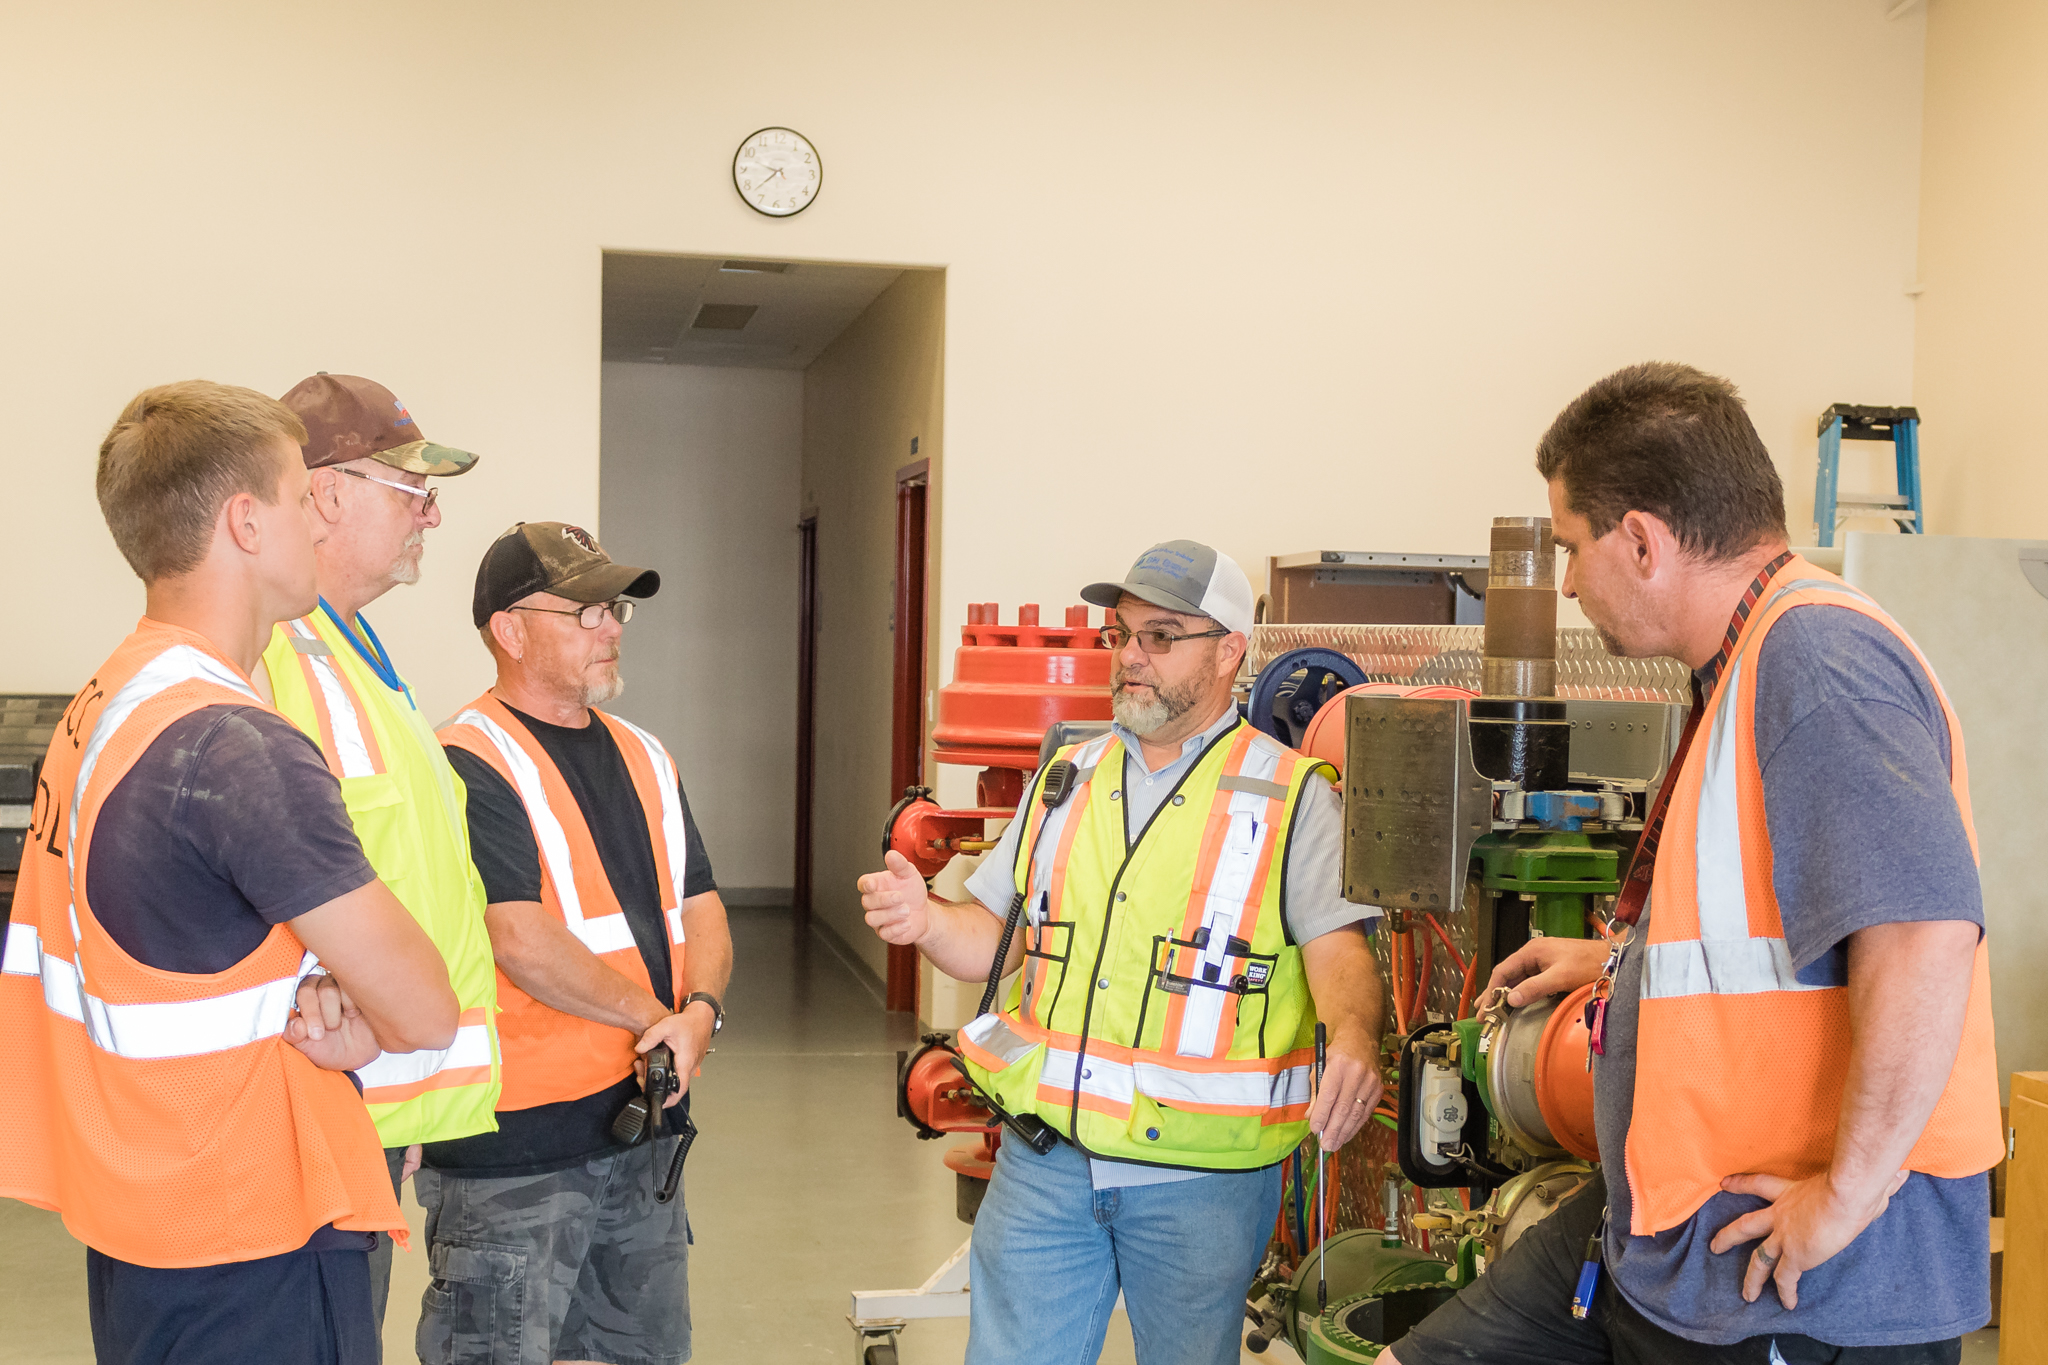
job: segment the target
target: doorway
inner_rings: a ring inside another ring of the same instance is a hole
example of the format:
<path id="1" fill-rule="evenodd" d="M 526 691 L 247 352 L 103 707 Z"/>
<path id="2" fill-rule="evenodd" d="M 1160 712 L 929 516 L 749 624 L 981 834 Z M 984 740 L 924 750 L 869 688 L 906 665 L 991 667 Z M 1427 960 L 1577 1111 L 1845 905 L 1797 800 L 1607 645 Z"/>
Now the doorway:
<path id="1" fill-rule="evenodd" d="M 896 470 L 895 565 L 891 615 L 892 649 L 891 764 L 892 796 L 901 797 L 909 787 L 924 785 L 928 635 L 928 512 L 929 460 L 921 460 Z M 918 1010 L 919 956 L 913 945 L 889 945 L 884 993 L 888 1010 L 914 1013 Z"/>
<path id="2" fill-rule="evenodd" d="M 925 691 L 931 671 L 927 563 L 938 555 L 945 271 L 931 268 L 632 252 L 604 253 L 600 537 L 614 557 L 660 570 L 663 588 L 629 632 L 623 715 L 659 735 L 675 755 L 726 904 L 787 905 L 869 981 L 879 1005 L 914 1010 L 916 969 L 890 971 L 888 948 L 865 926 L 854 881 L 879 867 L 881 821 L 904 784 L 921 781 Z M 898 500 L 909 497 L 921 544 L 898 545 Z M 915 556 L 915 572 L 897 572 L 904 552 Z"/>

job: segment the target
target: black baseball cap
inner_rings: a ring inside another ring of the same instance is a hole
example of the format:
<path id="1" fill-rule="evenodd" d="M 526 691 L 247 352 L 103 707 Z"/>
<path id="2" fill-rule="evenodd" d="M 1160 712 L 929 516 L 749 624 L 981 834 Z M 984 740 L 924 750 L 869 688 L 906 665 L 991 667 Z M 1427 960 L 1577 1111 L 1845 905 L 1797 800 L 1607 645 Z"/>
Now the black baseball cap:
<path id="1" fill-rule="evenodd" d="M 607 602 L 621 596 L 648 598 L 658 591 L 660 580 L 657 571 L 613 562 L 587 530 L 561 522 L 516 523 L 492 543 L 480 564 L 473 599 L 473 623 L 481 630 L 495 612 L 506 610 L 528 595 L 544 591 L 581 603 Z"/>

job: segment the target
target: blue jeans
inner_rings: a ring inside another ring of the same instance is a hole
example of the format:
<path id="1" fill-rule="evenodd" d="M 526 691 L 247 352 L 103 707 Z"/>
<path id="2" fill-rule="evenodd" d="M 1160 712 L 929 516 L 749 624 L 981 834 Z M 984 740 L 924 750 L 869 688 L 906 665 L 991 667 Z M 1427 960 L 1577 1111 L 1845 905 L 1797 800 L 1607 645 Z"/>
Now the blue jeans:
<path id="1" fill-rule="evenodd" d="M 1236 1365 L 1247 1292 L 1274 1227 L 1281 1193 L 1278 1166 L 1244 1173 L 1217 1173 L 1175 1183 L 1095 1191 L 1084 1155 L 1064 1141 L 1043 1157 L 1009 1140 L 999 1148 L 996 1171 L 973 1228 L 970 1258 L 971 1316 L 967 1365 L 1093 1365 L 1121 1288 L 1141 1365 Z"/>

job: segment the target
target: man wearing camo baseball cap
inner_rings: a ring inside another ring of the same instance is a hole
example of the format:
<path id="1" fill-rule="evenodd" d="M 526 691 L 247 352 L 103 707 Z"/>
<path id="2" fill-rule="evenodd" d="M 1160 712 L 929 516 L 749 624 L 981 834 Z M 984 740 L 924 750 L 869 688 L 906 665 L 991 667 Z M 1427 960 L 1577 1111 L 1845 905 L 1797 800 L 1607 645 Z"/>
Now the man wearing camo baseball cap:
<path id="1" fill-rule="evenodd" d="M 1006 1140 L 975 1224 L 969 1277 L 974 1287 L 967 1360 L 976 1365 L 1093 1358 L 1120 1290 L 1146 1361 L 1228 1364 L 1238 1359 L 1245 1286 L 1259 1267 L 1279 1204 L 1278 1163 L 1312 1131 L 1334 1150 L 1364 1126 L 1380 1091 L 1377 1062 L 1382 993 L 1368 938 L 1380 912 L 1341 897 L 1342 813 L 1328 767 L 1289 750 L 1240 719 L 1232 691 L 1253 623 L 1252 587 L 1236 561 L 1205 543 L 1172 539 L 1145 550 L 1123 579 L 1083 587 L 1083 599 L 1112 610 L 1101 640 L 1112 652 L 1112 733 L 1062 750 L 1035 778 L 997 845 L 968 880 L 969 902 L 938 900 L 899 853 L 858 882 L 869 924 L 889 943 L 912 944 L 952 977 L 979 982 L 1018 953 L 1002 929 L 1011 906 L 1030 910 L 1018 940 L 1031 952 L 1005 1005 L 963 1028 L 959 1045 L 976 1084 L 1022 1124 L 1041 1123 L 1059 1138 L 1045 1149 Z M 1317 1016 L 1329 1026 L 1329 1069 L 1312 1096 L 1310 1067 Z M 1071 765 L 1073 790 L 1045 801 L 1058 759 Z"/>
<path id="2" fill-rule="evenodd" d="M 427 1146 L 415 1193 L 427 1212 L 432 1266 L 512 1250 L 513 1280 L 498 1294 L 428 1295 L 416 1342 L 422 1360 L 470 1359 L 451 1343 L 523 1340 L 532 1361 L 688 1360 L 688 1222 L 676 1178 L 690 1125 L 687 1088 L 720 1026 L 732 952 L 725 912 L 674 761 L 655 735 L 598 708 L 621 693 L 620 645 L 637 599 L 653 597 L 661 583 L 656 571 L 615 562 L 583 527 L 552 521 L 515 524 L 489 547 L 477 572 L 472 617 L 495 661 L 495 683 L 438 732 L 467 790 L 472 855 L 487 892 L 486 920 L 503 980 L 504 1087 L 497 1132 Z M 660 1139 L 626 1141 L 614 1123 L 639 1091 L 635 1064 L 666 1046 L 684 1091 L 671 1098 Z"/>
<path id="3" fill-rule="evenodd" d="M 300 455 L 309 471 L 309 513 L 316 528 L 317 607 L 301 619 L 278 624 L 251 681 L 319 748 L 336 778 L 365 855 L 441 952 L 463 1012 L 455 1045 L 440 1053 L 387 1054 L 358 1072 L 365 1102 L 381 1136 L 394 1192 L 418 1160 L 419 1144 L 492 1131 L 499 1092 L 495 967 L 484 923 L 484 889 L 471 863 L 460 784 L 400 671 L 364 613 L 394 587 L 419 582 L 426 535 L 442 524 L 442 508 L 428 478 L 464 475 L 478 464 L 475 454 L 429 442 L 404 404 L 384 385 L 360 376 L 320 372 L 299 382 L 280 400 L 306 427 Z M 382 1232 L 370 1257 L 372 1306 L 381 1327 L 388 1301 L 393 1244 Z"/>

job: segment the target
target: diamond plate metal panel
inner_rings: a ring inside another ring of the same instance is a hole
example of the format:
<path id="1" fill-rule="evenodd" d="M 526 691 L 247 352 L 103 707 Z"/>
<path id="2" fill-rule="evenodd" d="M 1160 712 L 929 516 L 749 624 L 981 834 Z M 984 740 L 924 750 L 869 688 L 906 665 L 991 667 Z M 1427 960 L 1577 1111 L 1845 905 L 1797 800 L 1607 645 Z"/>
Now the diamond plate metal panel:
<path id="1" fill-rule="evenodd" d="M 1253 671 L 1261 670 L 1284 652 L 1311 647 L 1331 648 L 1352 658 L 1365 670 L 1369 681 L 1413 685 L 1451 685 L 1480 691 L 1483 626 L 1263 624 L 1253 627 L 1249 653 Z M 1591 628 L 1570 628 L 1557 631 L 1558 697 L 1674 703 L 1690 704 L 1689 670 L 1675 658 L 1631 659 L 1611 655 Z"/>
<path id="2" fill-rule="evenodd" d="M 1473 841 L 1492 827 L 1492 785 L 1473 769 L 1462 701 L 1353 695 L 1346 704 L 1344 897 L 1350 902 L 1418 912 L 1447 913 L 1460 906 Z"/>

